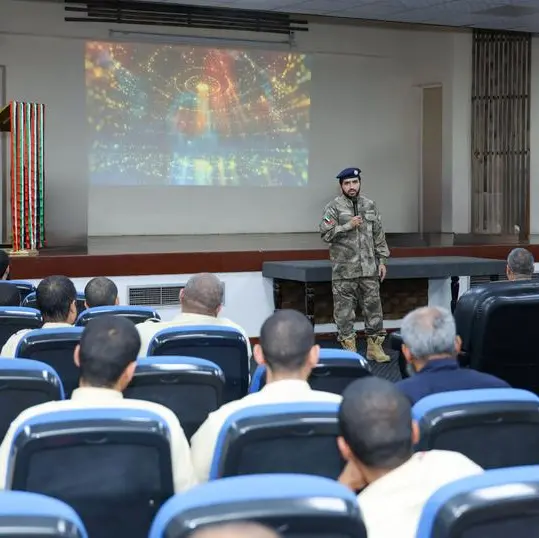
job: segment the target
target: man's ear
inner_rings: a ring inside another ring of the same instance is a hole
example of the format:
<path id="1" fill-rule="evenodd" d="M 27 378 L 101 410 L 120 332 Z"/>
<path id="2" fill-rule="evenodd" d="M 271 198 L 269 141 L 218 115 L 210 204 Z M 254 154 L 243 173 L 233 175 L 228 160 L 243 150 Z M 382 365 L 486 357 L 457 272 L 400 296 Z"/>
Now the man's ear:
<path id="1" fill-rule="evenodd" d="M 460 336 L 458 334 L 455 339 L 455 351 L 457 355 L 460 354 L 462 346 L 462 340 Z"/>
<path id="2" fill-rule="evenodd" d="M 417 445 L 420 439 L 420 431 L 418 423 L 414 420 L 412 420 L 412 442 L 413 446 Z"/>
<path id="3" fill-rule="evenodd" d="M 337 439 L 337 444 L 340 452 L 344 460 L 348 462 L 352 457 L 352 452 L 349 446 L 345 440 L 342 436 L 338 436 Z"/>
<path id="4" fill-rule="evenodd" d="M 79 344 L 75 347 L 74 352 L 74 362 L 77 367 L 80 368 L 80 346 Z"/>
<path id="5" fill-rule="evenodd" d="M 215 312 L 216 318 L 222 310 L 222 305 L 219 305 L 216 310 L 216 314 Z"/>
<path id="6" fill-rule="evenodd" d="M 133 360 L 126 368 L 123 373 L 123 379 L 125 386 L 127 386 L 133 378 L 137 364 L 137 362 Z"/>
<path id="7" fill-rule="evenodd" d="M 261 344 L 255 344 L 254 348 L 253 349 L 253 357 L 255 360 L 257 364 L 261 366 L 266 364 L 261 346 L 259 345 Z"/>
<path id="8" fill-rule="evenodd" d="M 184 288 L 181 288 L 179 296 L 180 304 L 182 303 L 184 296 Z"/>
<path id="9" fill-rule="evenodd" d="M 313 368 L 318 364 L 319 360 L 320 351 L 320 347 L 317 343 L 315 346 L 314 344 L 308 354 L 307 362 L 308 366 L 312 369 Z"/>
<path id="10" fill-rule="evenodd" d="M 120 303 L 119 296 L 116 296 L 115 303 L 115 304 L 117 307 Z"/>
<path id="11" fill-rule="evenodd" d="M 409 348 L 404 344 L 402 344 L 401 347 L 401 351 L 407 363 L 411 364 L 413 359 L 413 357 L 411 353 Z"/>

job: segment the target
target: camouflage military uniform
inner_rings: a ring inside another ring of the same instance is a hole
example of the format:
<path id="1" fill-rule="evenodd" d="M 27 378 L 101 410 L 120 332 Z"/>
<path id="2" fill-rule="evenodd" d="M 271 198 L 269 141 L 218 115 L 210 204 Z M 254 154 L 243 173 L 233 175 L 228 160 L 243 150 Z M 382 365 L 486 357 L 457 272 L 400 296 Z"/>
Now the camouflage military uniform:
<path id="1" fill-rule="evenodd" d="M 358 214 L 362 219 L 362 223 L 354 229 L 350 222 L 354 215 L 352 200 L 341 194 L 326 206 L 320 227 L 321 238 L 329 244 L 329 250 L 332 267 L 332 287 L 334 303 L 334 317 L 338 332 L 338 338 L 345 348 L 355 350 L 355 336 L 354 323 L 356 319 L 356 307 L 361 301 L 365 324 L 365 329 L 368 345 L 368 357 L 384 362 L 390 359 L 383 352 L 381 346 L 386 334 L 383 328 L 383 315 L 380 294 L 380 285 L 378 270 L 379 264 L 385 264 L 390 254 L 386 241 L 380 216 L 374 202 L 360 194 L 357 199 Z"/>

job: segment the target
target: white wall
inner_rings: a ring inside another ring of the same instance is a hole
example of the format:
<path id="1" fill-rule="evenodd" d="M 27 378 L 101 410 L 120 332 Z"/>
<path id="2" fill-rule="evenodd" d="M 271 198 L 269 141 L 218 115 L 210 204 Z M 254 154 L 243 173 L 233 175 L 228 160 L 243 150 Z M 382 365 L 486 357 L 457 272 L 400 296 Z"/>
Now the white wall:
<path id="1" fill-rule="evenodd" d="M 205 188 L 172 187 L 164 188 L 89 188 L 89 235 L 187 234 L 315 231 L 324 204 L 337 193 L 336 172 L 347 166 L 358 166 L 364 170 L 364 194 L 377 200 L 388 232 L 413 232 L 418 230 L 420 162 L 420 85 L 442 82 L 444 90 L 444 231 L 467 231 L 469 224 L 466 196 L 469 190 L 469 153 L 468 146 L 470 37 L 467 33 L 404 30 L 312 24 L 309 33 L 298 35 L 299 51 L 314 54 L 310 146 L 310 182 L 308 188 L 220 189 L 218 194 Z M 85 144 L 84 39 L 107 39 L 109 25 L 64 23 L 63 5 L 30 3 L 2 0 L 2 17 L 0 21 L 0 65 L 7 65 L 7 99 L 36 100 L 47 103 L 47 214 L 49 230 L 77 218 L 84 210 L 78 190 L 88 182 Z"/>

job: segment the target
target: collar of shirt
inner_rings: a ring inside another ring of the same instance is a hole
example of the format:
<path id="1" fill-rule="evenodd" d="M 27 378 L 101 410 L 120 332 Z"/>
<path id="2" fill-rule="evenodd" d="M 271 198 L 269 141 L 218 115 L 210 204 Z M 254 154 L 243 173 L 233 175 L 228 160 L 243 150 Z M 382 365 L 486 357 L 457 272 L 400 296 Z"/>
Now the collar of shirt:
<path id="1" fill-rule="evenodd" d="M 429 372 L 434 372 L 446 370 L 456 370 L 460 368 L 457 358 L 452 357 L 442 358 L 429 360 L 426 364 L 418 373 L 419 374 Z"/>
<path id="2" fill-rule="evenodd" d="M 294 392 L 292 393 L 311 391 L 311 388 L 307 381 L 296 379 L 285 379 L 276 381 L 266 384 L 260 391 L 266 393 L 283 392 Z"/>
<path id="3" fill-rule="evenodd" d="M 188 320 L 199 321 L 202 323 L 205 321 L 209 322 L 213 324 L 215 323 L 216 317 L 212 316 L 194 313 L 184 313 L 182 312 L 173 318 L 172 322 L 180 322 Z"/>
<path id="4" fill-rule="evenodd" d="M 73 325 L 65 322 L 45 322 L 42 326 L 42 328 L 58 328 L 69 327 L 73 327 Z"/>
<path id="5" fill-rule="evenodd" d="M 81 387 L 74 390 L 71 397 L 72 400 L 93 400 L 91 401 L 100 400 L 119 400 L 123 399 L 123 394 L 120 392 L 113 389 L 106 388 L 90 387 Z"/>

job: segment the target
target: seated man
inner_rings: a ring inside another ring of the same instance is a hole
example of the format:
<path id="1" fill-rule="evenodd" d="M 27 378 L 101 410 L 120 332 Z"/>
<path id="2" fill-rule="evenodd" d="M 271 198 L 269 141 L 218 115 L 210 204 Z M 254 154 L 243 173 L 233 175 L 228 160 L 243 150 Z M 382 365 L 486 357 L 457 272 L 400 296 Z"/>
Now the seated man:
<path id="1" fill-rule="evenodd" d="M 4 480 L 13 436 L 23 421 L 46 412 L 97 407 L 137 409 L 152 411 L 164 419 L 169 429 L 175 491 L 179 492 L 187 489 L 195 483 L 187 440 L 175 414 L 167 408 L 156 403 L 133 399 L 123 399 L 122 393 L 129 384 L 135 371 L 137 354 L 140 346 L 140 339 L 134 324 L 127 318 L 105 315 L 91 320 L 85 328 L 81 340 L 74 353 L 74 361 L 80 369 L 80 387 L 73 392 L 70 400 L 48 402 L 28 408 L 13 421 L 0 447 L 0 480 Z"/>
<path id="2" fill-rule="evenodd" d="M 68 278 L 64 276 L 51 276 L 42 280 L 37 287 L 36 294 L 37 307 L 41 312 L 44 321 L 43 328 L 50 328 L 71 327 L 75 322 L 77 318 L 76 297 L 76 290 L 72 281 Z M 0 353 L 1 357 L 14 357 L 18 344 L 29 329 L 23 329 L 14 334 L 7 340 Z"/>
<path id="3" fill-rule="evenodd" d="M 10 259 L 8 255 L 5 251 L 0 249 L 0 280 L 10 280 Z"/>
<path id="4" fill-rule="evenodd" d="M 523 248 L 515 248 L 510 253 L 507 259 L 506 271 L 506 275 L 509 281 L 522 280 L 530 280 L 534 272 L 534 259 L 532 253 Z"/>
<path id="5" fill-rule="evenodd" d="M 255 522 L 243 522 L 239 523 L 224 523 L 206 526 L 198 530 L 191 534 L 191 538 L 279 538 L 280 535 L 274 530 Z"/>
<path id="6" fill-rule="evenodd" d="M 110 279 L 106 277 L 95 277 L 87 283 L 84 291 L 86 308 L 89 308 L 103 306 L 113 306 L 119 304 L 118 291 L 116 284 Z"/>
<path id="7" fill-rule="evenodd" d="M 420 515 L 428 498 L 441 487 L 458 479 L 482 473 L 482 469 L 468 458 L 457 452 L 434 450 L 413 454 L 413 446 L 419 439 L 418 425 L 412 422 L 410 403 L 402 393 L 389 381 L 374 377 L 357 379 L 345 389 L 339 412 L 339 421 L 342 437 L 338 437 L 338 445 L 342 455 L 347 462 L 339 481 L 354 491 L 361 490 L 358 500 L 367 529 L 368 538 L 415 538 Z"/>
<path id="8" fill-rule="evenodd" d="M 251 350 L 248 337 L 244 329 L 227 318 L 219 317 L 224 299 L 224 288 L 222 283 L 214 274 L 202 273 L 192 276 L 180 293 L 181 313 L 168 322 L 158 322 L 148 321 L 138 324 L 137 328 L 141 337 L 141 345 L 140 356 L 146 356 L 149 344 L 156 333 L 164 329 L 188 325 L 205 325 L 231 327 L 241 332 L 246 340 L 249 354 L 251 357 Z"/>
<path id="9" fill-rule="evenodd" d="M 0 284 L 0 307 L 9 307 L 13 306 L 18 307 L 21 303 L 21 299 L 19 290 L 16 285 L 5 281 L 1 281 Z"/>
<path id="10" fill-rule="evenodd" d="M 231 414 L 241 409 L 256 405 L 296 402 L 341 402 L 341 395 L 312 390 L 307 380 L 319 357 L 319 346 L 315 344 L 314 329 L 308 319 L 301 313 L 291 310 L 279 310 L 266 320 L 261 328 L 260 341 L 254 348 L 254 358 L 258 364 L 265 364 L 267 368 L 266 385 L 258 392 L 252 393 L 239 400 L 229 402 L 211 414 L 191 438 L 191 449 L 192 459 L 198 481 L 203 482 L 208 480 L 212 460 L 217 439 L 221 428 Z"/>
<path id="11" fill-rule="evenodd" d="M 397 388 L 407 396 L 412 405 L 422 398 L 431 394 L 450 391 L 486 388 L 505 388 L 510 387 L 506 382 L 494 376 L 471 369 L 461 368 L 456 357 L 460 351 L 461 341 L 457 335 L 454 318 L 448 310 L 440 307 L 422 307 L 411 312 L 404 318 L 401 326 L 402 352 L 413 373 L 411 377 L 400 381 L 396 384 Z"/>

